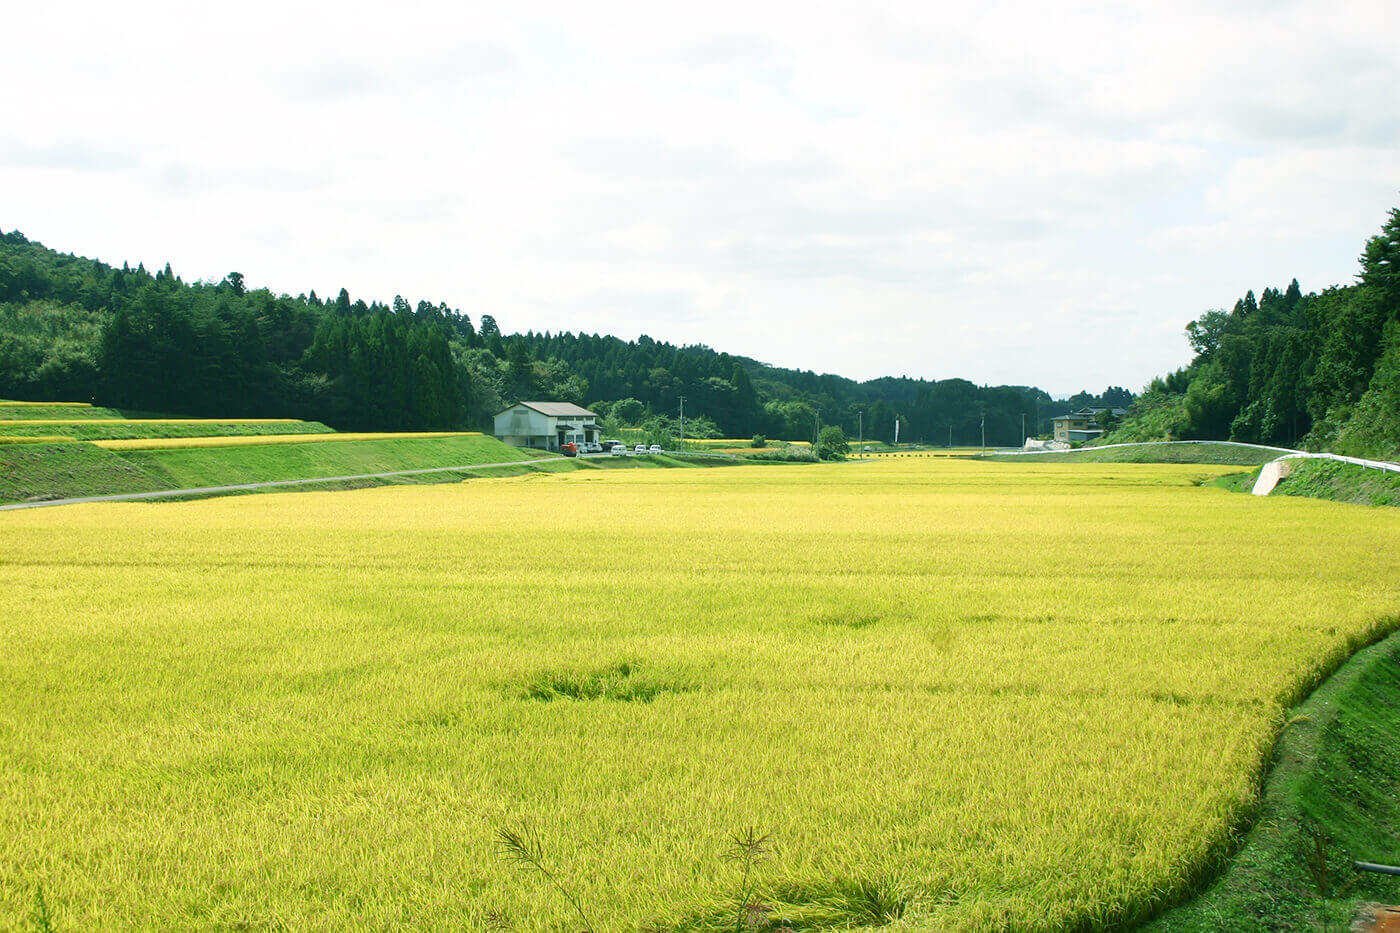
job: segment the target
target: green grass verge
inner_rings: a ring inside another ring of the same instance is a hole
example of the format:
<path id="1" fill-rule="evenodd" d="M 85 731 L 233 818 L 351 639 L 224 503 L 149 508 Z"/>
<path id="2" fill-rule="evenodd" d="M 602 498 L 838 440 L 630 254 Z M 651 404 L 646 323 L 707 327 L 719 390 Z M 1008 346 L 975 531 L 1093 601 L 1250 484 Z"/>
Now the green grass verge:
<path id="1" fill-rule="evenodd" d="M 1254 484 L 1259 474 L 1258 470 L 1227 474 L 1210 478 L 1201 483 L 1201 485 L 1222 488 L 1233 492 L 1246 493 L 1251 493 Z"/>
<path id="2" fill-rule="evenodd" d="M 743 461 L 716 458 L 657 455 L 581 459 L 553 458 L 545 452 L 511 447 L 489 436 L 474 435 L 440 438 L 408 438 L 252 446 L 111 451 L 83 443 L 0 445 L 0 503 L 232 485 L 256 482 L 342 476 L 460 466 L 464 469 L 408 476 L 361 478 L 239 492 L 353 489 L 384 485 L 417 485 L 531 473 L 605 469 L 652 469 L 729 466 Z M 548 462 L 512 464 L 546 457 Z M 513 465 L 495 467 L 473 467 L 497 463 Z M 208 494 L 175 498 L 206 498 Z"/>
<path id="3" fill-rule="evenodd" d="M 1198 898 L 1166 914 L 1144 928 L 1155 933 L 1202 933 L 1206 931 L 1345 930 L 1360 903 L 1367 901 L 1400 902 L 1400 878 L 1355 872 L 1350 866 L 1353 860 L 1400 864 L 1400 722 L 1400 632 L 1356 654 L 1294 711 L 1279 743 L 1263 790 L 1259 819 L 1225 872 Z"/>
<path id="4" fill-rule="evenodd" d="M 128 462 L 115 453 L 84 443 L 62 443 L 58 444 L 0 444 L 0 501 L 10 502 L 101 495 L 115 492 L 146 491 L 176 488 L 169 478 L 150 474 L 139 466 Z"/>
<path id="5" fill-rule="evenodd" d="M 0 501 L 9 502 L 227 485 L 274 480 L 300 479 L 538 459 L 542 452 L 517 449 L 485 435 L 440 438 L 414 438 L 361 441 L 129 451 L 109 451 L 85 443 L 0 445 Z M 342 482 L 325 488 L 383 484 L 387 482 L 450 482 L 473 474 L 472 470 L 407 478 Z"/>
<path id="6" fill-rule="evenodd" d="M 24 437 L 60 434 L 78 440 L 89 440 L 277 435 L 282 434 L 330 434 L 334 431 L 322 423 L 301 421 L 277 423 L 188 423 L 66 424 L 62 425 L 26 423 L 22 421 L 0 421 L 0 437 Z"/>
<path id="7" fill-rule="evenodd" d="M 1400 507 L 1400 474 L 1385 472 L 1352 464 L 1327 460 L 1295 460 L 1292 474 L 1279 483 L 1271 494 L 1315 498 L 1360 505 Z M 1213 477 L 1203 484 L 1243 493 L 1250 493 L 1259 474 L 1258 470 Z"/>
<path id="8" fill-rule="evenodd" d="M 1055 454 L 985 455 L 985 459 L 997 459 L 1008 462 L 1041 462 L 1146 463 L 1194 463 L 1260 465 L 1281 456 L 1278 451 L 1262 450 L 1245 445 L 1225 444 L 1162 444 L 1158 445 L 1100 449 L 1086 448 Z"/>
<path id="9" fill-rule="evenodd" d="M 499 466 L 468 467 L 458 470 L 446 470 L 430 473 L 380 477 L 363 477 L 354 479 L 299 483 L 293 486 L 278 486 L 254 489 L 240 489 L 223 492 L 162 497 L 156 500 L 140 501 L 161 502 L 192 501 L 234 495 L 253 495 L 271 493 L 326 491 L 345 491 L 390 486 L 409 486 L 454 483 L 476 479 L 505 478 L 537 473 L 558 473 L 571 472 L 579 467 L 575 461 L 562 459 L 555 461 Z"/>
<path id="10" fill-rule="evenodd" d="M 189 488 L 264 481 L 335 476 L 537 459 L 542 453 L 511 447 L 491 437 L 477 435 L 442 438 L 417 438 L 274 445 L 115 451 L 122 459 L 154 476 L 168 477 L 174 488 Z"/>
<path id="11" fill-rule="evenodd" d="M 1386 472 L 1353 464 L 1328 460 L 1299 460 L 1294 462 L 1291 474 L 1281 481 L 1272 494 L 1327 499 L 1346 503 L 1400 507 L 1400 474 Z"/>

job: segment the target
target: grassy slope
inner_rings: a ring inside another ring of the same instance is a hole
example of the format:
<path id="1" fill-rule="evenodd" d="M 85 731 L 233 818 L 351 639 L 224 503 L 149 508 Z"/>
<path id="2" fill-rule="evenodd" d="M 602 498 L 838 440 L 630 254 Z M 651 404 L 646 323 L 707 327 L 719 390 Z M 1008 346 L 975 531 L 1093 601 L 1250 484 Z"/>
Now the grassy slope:
<path id="1" fill-rule="evenodd" d="M 269 480 L 309 478 L 526 460 L 538 457 L 540 452 L 518 450 L 489 437 L 475 436 L 311 443 L 244 447 L 196 448 L 115 452 L 80 443 L 48 445 L 29 444 L 0 446 L 0 501 L 20 501 L 34 497 L 57 498 L 236 484 Z"/>
<path id="2" fill-rule="evenodd" d="M 1371 506 L 1400 506 L 1400 475 L 1340 462 L 1319 460 L 1296 460 L 1293 473 L 1279 484 L 1271 495 L 1306 497 Z M 1247 493 L 1251 492 L 1259 470 L 1219 476 L 1208 484 L 1237 492 Z"/>
<path id="3" fill-rule="evenodd" d="M 147 472 L 140 467 L 129 463 L 115 453 L 82 443 L 0 445 L 0 501 L 10 502 L 36 498 L 61 498 L 86 496 L 128 491 L 146 491 L 175 488 L 169 478 Z"/>
<path id="4" fill-rule="evenodd" d="M 445 437 L 297 444 L 127 451 L 119 454 L 124 460 L 152 474 L 169 476 L 178 488 L 185 488 L 286 479 L 363 474 L 390 471 L 516 461 L 538 458 L 539 453 L 510 447 L 493 438 L 482 436 Z"/>
<path id="5" fill-rule="evenodd" d="M 1276 459 L 1280 454 L 1276 451 L 1262 450 L 1245 445 L 1208 445 L 1165 444 L 1158 446 L 1149 446 L 1099 449 L 1087 448 L 1056 454 L 1006 456 L 1002 460 L 1018 462 L 1055 462 L 1136 463 L 1200 463 L 1258 465 Z"/>
<path id="6" fill-rule="evenodd" d="M 1159 933 L 1202 933 L 1224 929 L 1244 931 L 1343 929 L 1361 900 L 1400 901 L 1400 879 L 1351 871 L 1351 860 L 1400 864 L 1400 727 L 1400 633 L 1357 654 L 1296 710 L 1276 751 L 1262 799 L 1260 819 L 1229 868 L 1201 897 L 1163 916 L 1146 929 Z"/>
<path id="7" fill-rule="evenodd" d="M 1400 474 L 1390 473 L 1342 462 L 1319 460 L 1306 460 L 1295 462 L 1293 472 L 1277 486 L 1274 494 L 1279 495 L 1319 498 L 1354 504 L 1400 506 Z"/>

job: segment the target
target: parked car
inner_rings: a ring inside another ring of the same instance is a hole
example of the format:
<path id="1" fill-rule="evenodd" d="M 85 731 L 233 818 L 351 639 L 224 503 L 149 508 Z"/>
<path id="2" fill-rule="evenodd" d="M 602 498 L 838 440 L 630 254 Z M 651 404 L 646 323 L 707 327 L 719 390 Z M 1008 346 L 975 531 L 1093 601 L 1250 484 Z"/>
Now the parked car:
<path id="1" fill-rule="evenodd" d="M 639 454 L 643 454 L 647 452 L 647 445 L 640 443 L 634 447 L 634 452 Z"/>
<path id="2" fill-rule="evenodd" d="M 663 448 L 658 444 L 652 444 L 648 449 L 648 453 L 658 454 L 663 453 Z"/>
<path id="3" fill-rule="evenodd" d="M 570 457 L 575 457 L 578 453 L 578 446 L 574 442 L 560 444 L 560 452 L 563 456 Z"/>
<path id="4" fill-rule="evenodd" d="M 602 453 L 604 450 L 603 446 L 597 442 L 589 442 L 584 445 L 584 452 L 589 453 Z"/>
<path id="5" fill-rule="evenodd" d="M 614 440 L 606 440 L 602 441 L 602 446 L 605 451 L 611 451 L 617 448 L 626 446 L 622 441 L 613 439 Z"/>
<path id="6" fill-rule="evenodd" d="M 629 451 L 626 445 L 619 443 L 611 447 L 610 453 L 614 456 L 626 456 Z"/>

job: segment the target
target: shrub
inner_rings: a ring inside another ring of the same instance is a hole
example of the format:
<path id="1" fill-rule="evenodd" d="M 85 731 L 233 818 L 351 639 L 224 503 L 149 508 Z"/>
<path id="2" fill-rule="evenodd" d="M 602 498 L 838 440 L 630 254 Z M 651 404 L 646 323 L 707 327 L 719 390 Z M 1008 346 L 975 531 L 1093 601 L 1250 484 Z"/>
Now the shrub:
<path id="1" fill-rule="evenodd" d="M 817 456 L 823 460 L 832 460 L 843 459 L 850 450 L 842 428 L 835 425 L 831 425 L 822 429 L 819 436 L 817 446 Z"/>

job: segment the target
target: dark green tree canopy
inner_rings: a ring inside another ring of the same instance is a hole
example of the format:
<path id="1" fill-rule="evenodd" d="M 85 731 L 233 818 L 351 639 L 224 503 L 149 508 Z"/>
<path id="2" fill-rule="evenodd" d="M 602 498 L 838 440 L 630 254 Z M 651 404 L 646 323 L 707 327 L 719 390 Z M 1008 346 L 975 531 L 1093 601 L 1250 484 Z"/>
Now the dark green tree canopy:
<path id="1" fill-rule="evenodd" d="M 491 428 L 491 415 L 511 401 L 527 397 L 601 403 L 622 423 L 676 422 L 682 395 L 688 422 L 727 436 L 817 441 L 818 425 L 838 425 L 850 436 L 862 425 L 866 439 L 914 441 L 976 443 L 985 411 L 989 443 L 1018 444 L 1022 421 L 1046 431 L 1057 405 L 1040 389 L 1022 386 L 982 386 L 962 379 L 928 380 L 890 377 L 861 382 L 830 374 L 777 367 L 701 345 L 675 346 L 644 335 L 633 341 L 583 332 L 505 334 L 489 312 L 473 318 L 444 304 L 395 295 L 387 305 L 354 297 L 343 287 L 327 302 L 311 291 L 296 298 L 249 287 L 243 274 L 231 271 L 219 284 L 183 283 L 167 265 L 157 274 L 57 253 L 14 232 L 0 236 L 0 396 L 94 400 L 125 407 L 190 414 L 308 417 L 339 427 L 374 430 L 451 427 Z"/>
<path id="2" fill-rule="evenodd" d="M 1285 289 L 1265 288 L 1257 301 L 1252 290 L 1236 302 L 1231 312 L 1208 311 L 1186 326 L 1186 335 L 1196 355 L 1191 365 L 1164 378 L 1153 380 L 1113 439 L 1136 440 L 1165 435 L 1189 438 L 1230 439 L 1274 445 L 1346 448 L 1349 453 L 1383 457 L 1400 456 L 1400 414 L 1391 417 L 1387 400 L 1393 397 L 1393 374 L 1400 366 L 1400 341 L 1393 337 L 1400 325 L 1400 208 L 1391 210 L 1380 233 L 1369 238 L 1361 255 L 1356 284 L 1304 295 L 1296 278 Z"/>

